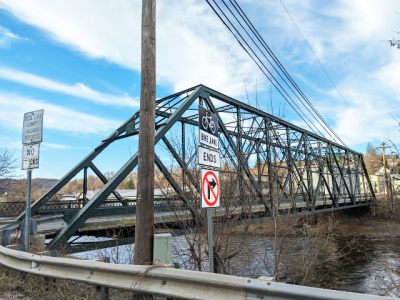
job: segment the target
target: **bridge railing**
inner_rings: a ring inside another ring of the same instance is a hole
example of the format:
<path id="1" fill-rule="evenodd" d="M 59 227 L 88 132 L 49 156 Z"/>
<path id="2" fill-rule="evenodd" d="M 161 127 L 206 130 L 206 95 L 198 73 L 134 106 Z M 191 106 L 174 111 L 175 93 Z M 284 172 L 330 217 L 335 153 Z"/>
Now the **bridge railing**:
<path id="1" fill-rule="evenodd" d="M 51 213 L 62 213 L 66 210 L 74 210 L 82 208 L 87 203 L 80 200 L 64 200 L 66 201 L 48 202 L 41 207 L 39 211 L 40 214 Z M 136 200 L 127 199 L 126 201 L 129 207 L 124 209 L 121 203 L 117 200 L 108 200 L 99 206 L 97 215 L 102 215 L 101 211 L 107 211 L 108 216 L 112 212 L 108 209 L 117 209 L 116 213 L 136 214 Z M 25 211 L 25 202 L 0 202 L 0 217 L 15 217 Z M 174 199 L 160 198 L 155 200 L 155 204 L 154 208 L 155 212 L 164 212 L 173 211 L 175 206 L 180 208 L 178 209 L 185 209 L 185 204 L 179 199 Z M 240 200 L 240 198 L 245 201 L 247 197 L 252 197 L 245 195 L 241 197 L 229 197 L 230 205 L 233 206 L 239 206 L 243 204 Z M 356 201 L 365 202 L 371 202 L 371 196 L 367 194 L 361 194 L 359 199 Z M 253 205 L 262 204 L 260 201 L 253 201 Z M 327 201 L 326 205 L 331 205 L 331 200 L 323 198 Z M 225 197 L 221 197 L 223 203 L 227 199 Z M 282 199 L 283 202 L 291 200 L 289 199 Z M 346 198 L 342 199 L 346 201 Z"/>
<path id="2" fill-rule="evenodd" d="M 25 211 L 26 206 L 25 202 L 0 202 L 0 217 L 13 217 L 18 215 Z"/>
<path id="3" fill-rule="evenodd" d="M 179 299 L 216 299 L 220 300 L 269 299 L 292 300 L 296 299 L 333 300 L 347 299 L 352 300 L 370 300 L 387 299 L 384 297 L 315 288 L 252 279 L 227 275 L 159 267 L 153 267 L 133 265 L 123 265 L 104 263 L 97 261 L 92 261 L 44 256 L 13 250 L 0 246 L 0 263 L 15 270 L 53 278 L 74 280 L 97 286 L 102 286 L 127 290 L 140 293 L 145 293 L 163 297 Z"/>

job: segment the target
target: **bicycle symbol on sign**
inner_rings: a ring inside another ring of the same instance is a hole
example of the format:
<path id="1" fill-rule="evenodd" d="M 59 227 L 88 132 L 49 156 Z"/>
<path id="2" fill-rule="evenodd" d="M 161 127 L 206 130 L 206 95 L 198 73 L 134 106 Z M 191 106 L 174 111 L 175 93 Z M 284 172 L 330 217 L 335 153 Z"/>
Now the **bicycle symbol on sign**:
<path id="1" fill-rule="evenodd" d="M 212 117 L 210 113 L 209 115 L 209 112 L 206 112 L 206 114 L 202 119 L 202 124 L 205 130 L 207 130 L 209 126 L 212 133 L 215 133 L 216 129 L 216 126 L 214 121 L 212 121 Z"/>

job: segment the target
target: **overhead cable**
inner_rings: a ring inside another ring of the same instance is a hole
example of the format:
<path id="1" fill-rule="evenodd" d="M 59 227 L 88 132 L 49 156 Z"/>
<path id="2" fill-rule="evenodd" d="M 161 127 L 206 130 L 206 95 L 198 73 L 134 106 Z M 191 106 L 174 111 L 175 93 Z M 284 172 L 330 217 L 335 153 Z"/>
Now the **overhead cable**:
<path id="1" fill-rule="evenodd" d="M 205 0 L 222 22 L 232 34 L 241 46 L 255 63 L 266 77 L 304 122 L 313 132 L 317 131 L 320 135 L 324 136 L 319 129 L 302 110 L 290 95 L 290 91 L 300 103 L 315 120 L 318 125 L 334 140 L 338 141 L 344 145 L 345 144 L 312 104 L 310 100 L 305 95 L 274 54 L 246 15 L 235 0 L 228 0 L 234 9 L 233 11 L 224 0 L 222 2 L 226 8 L 249 38 L 264 58 L 266 59 L 273 70 L 269 70 L 265 64 L 253 48 L 249 44 L 230 18 L 217 3 L 215 0 L 212 0 L 214 4 L 211 4 L 209 0 Z M 289 92 L 281 85 L 280 81 L 289 88 Z M 274 76 L 271 71 L 273 71 L 277 74 Z"/>
<path id="2" fill-rule="evenodd" d="M 293 109 L 310 129 L 311 131 L 316 132 L 304 118 L 308 118 L 301 110 L 292 99 L 292 103 L 287 99 L 283 93 L 277 86 L 281 87 L 279 83 L 254 52 L 248 44 L 242 37 L 239 32 L 238 33 L 244 43 L 248 46 L 249 50 L 242 43 L 237 36 L 223 19 L 221 16 L 211 4 L 209 0 L 205 0 L 210 6 L 221 21 L 227 28 L 232 34 L 241 46 L 252 59 L 260 69 L 263 73 L 274 86 L 281 95 L 289 104 Z M 230 21 L 226 16 L 221 9 L 215 2 L 214 0 L 213 1 L 228 21 L 229 23 Z M 255 58 L 250 54 L 249 49 L 253 53 L 259 62 L 257 62 Z M 316 128 L 316 129 L 322 136 L 322 133 Z M 263 65 L 264 68 L 261 67 L 260 64 Z M 302 114 L 299 113 L 298 110 L 301 111 Z M 235 29 L 233 25 L 231 26 Z M 296 105 L 297 109 L 294 107 Z M 304 116 L 303 118 L 302 113 Z"/>
<path id="3" fill-rule="evenodd" d="M 272 58 L 279 68 L 284 74 L 292 84 L 293 86 L 314 112 L 318 117 L 325 125 L 328 129 L 336 137 L 337 141 L 338 139 L 344 146 L 345 144 L 332 128 L 325 120 L 311 102 L 305 95 L 278 59 L 266 43 L 262 37 L 247 16 L 236 1 L 237 0 L 229 0 L 232 5 L 242 18 L 264 48 Z M 307 109 L 312 115 L 319 123 L 319 120 Z M 295 94 L 298 99 L 302 102 L 296 94 Z M 289 87 L 292 91 L 294 93 L 292 89 Z M 285 83 L 289 86 L 286 82 Z M 251 39 L 250 35 L 249 36 Z M 275 68 L 275 67 L 271 64 Z"/>
<path id="4" fill-rule="evenodd" d="M 279 0 L 287 13 L 299 32 L 302 37 L 310 50 L 322 69 L 334 87 L 341 98 L 346 104 L 359 123 L 372 139 L 374 139 L 370 133 L 359 119 L 343 96 L 338 89 L 336 85 L 331 78 L 322 64 L 312 49 L 308 42 L 305 38 L 301 31 L 294 20 L 291 15 L 282 1 L 283 0 Z"/>

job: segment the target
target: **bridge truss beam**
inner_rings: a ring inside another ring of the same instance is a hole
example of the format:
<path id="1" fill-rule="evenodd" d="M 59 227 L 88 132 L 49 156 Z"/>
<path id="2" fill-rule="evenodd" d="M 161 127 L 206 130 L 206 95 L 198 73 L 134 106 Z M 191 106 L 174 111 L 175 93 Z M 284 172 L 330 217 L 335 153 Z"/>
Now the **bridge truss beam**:
<path id="1" fill-rule="evenodd" d="M 222 167 L 220 171 L 222 184 L 225 186 L 221 193 L 222 204 L 250 207 L 247 215 L 252 215 L 251 207 L 261 206 L 265 209 L 253 216 L 250 222 L 273 218 L 280 209 L 290 212 L 284 216 L 370 205 L 375 197 L 363 160 L 362 154 L 278 118 L 202 85 L 200 85 L 156 101 L 155 139 L 156 145 L 161 139 L 166 147 L 162 154 L 169 153 L 175 168 L 180 168 L 180 172 L 171 172 L 156 153 L 155 163 L 174 192 L 174 201 L 181 201 L 185 209 L 189 211 L 198 230 L 205 230 L 199 205 L 200 193 L 200 169 L 197 165 L 197 130 L 198 124 L 197 99 L 217 115 L 220 137 Z M 51 249 L 70 246 L 68 242 L 88 218 L 98 213 L 98 208 L 136 166 L 138 161 L 137 151 L 114 176 L 108 181 L 92 162 L 105 148 L 115 141 L 137 135 L 139 131 L 140 112 L 136 112 L 56 184 L 32 205 L 31 214 L 44 213 L 48 200 L 81 171 L 91 168 L 104 184 L 97 194 L 67 221 L 67 225 L 55 236 L 48 246 Z M 237 218 L 237 225 L 247 222 L 245 218 Z M 122 205 L 129 205 L 116 194 Z M 16 220 L 22 221 L 25 214 L 21 214 Z M 194 139 L 186 139 L 191 134 Z"/>

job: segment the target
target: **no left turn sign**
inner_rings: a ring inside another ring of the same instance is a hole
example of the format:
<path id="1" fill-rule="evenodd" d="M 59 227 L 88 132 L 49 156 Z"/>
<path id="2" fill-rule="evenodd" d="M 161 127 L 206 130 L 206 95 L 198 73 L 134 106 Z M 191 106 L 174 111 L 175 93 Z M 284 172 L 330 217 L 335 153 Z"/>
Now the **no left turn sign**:
<path id="1" fill-rule="evenodd" d="M 220 192 L 219 171 L 203 169 L 201 170 L 202 194 L 202 208 L 220 207 Z"/>

